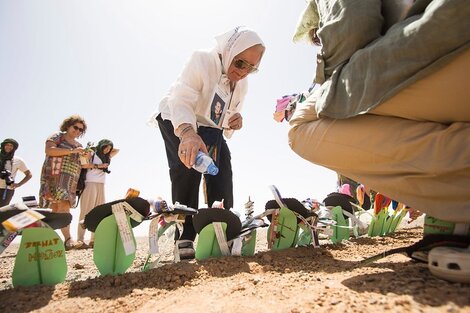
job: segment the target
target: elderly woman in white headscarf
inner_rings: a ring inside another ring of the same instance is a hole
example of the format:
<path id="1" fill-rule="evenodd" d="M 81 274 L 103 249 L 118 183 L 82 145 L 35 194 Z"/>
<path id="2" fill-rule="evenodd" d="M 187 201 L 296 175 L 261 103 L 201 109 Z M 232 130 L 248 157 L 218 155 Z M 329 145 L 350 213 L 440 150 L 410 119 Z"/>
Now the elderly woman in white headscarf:
<path id="1" fill-rule="evenodd" d="M 209 51 L 195 51 L 186 64 L 180 76 L 160 103 L 158 109 L 152 117 L 152 122 L 157 122 L 165 144 L 172 185 L 172 201 L 198 209 L 198 199 L 201 174 L 192 168 L 199 151 L 209 154 L 214 160 L 219 169 L 218 175 L 205 175 L 207 203 L 211 204 L 215 201 L 224 201 L 224 207 L 228 209 L 233 208 L 233 191 L 232 172 L 230 151 L 224 138 L 230 138 L 234 131 L 242 129 L 243 119 L 240 113 L 247 90 L 247 76 L 257 70 L 265 49 L 263 42 L 255 32 L 245 27 L 238 27 L 216 37 L 216 47 Z M 192 218 L 188 217 L 185 222 L 183 232 L 176 242 L 180 259 L 194 258 L 193 242 L 196 235 L 192 223 Z"/>

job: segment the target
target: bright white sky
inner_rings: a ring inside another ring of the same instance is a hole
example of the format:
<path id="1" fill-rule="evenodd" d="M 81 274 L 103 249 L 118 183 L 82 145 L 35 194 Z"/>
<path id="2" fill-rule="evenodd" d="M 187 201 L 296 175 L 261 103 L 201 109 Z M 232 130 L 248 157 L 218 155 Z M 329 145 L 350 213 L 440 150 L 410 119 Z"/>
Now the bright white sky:
<path id="1" fill-rule="evenodd" d="M 229 140 L 233 163 L 235 207 L 240 210 L 250 195 L 258 212 L 264 209 L 265 202 L 273 198 L 267 185 L 276 184 L 283 197 L 294 197 L 302 200 L 308 197 L 321 200 L 336 188 L 336 173 L 307 162 L 292 152 L 287 142 L 288 124 L 275 122 L 272 118 L 277 97 L 306 90 L 314 77 L 316 48 L 306 43 L 293 44 L 292 37 L 299 17 L 305 6 L 305 1 L 227 0 L 172 1 L 148 0 L 122 1 L 112 0 L 38 1 L 0 0 L 0 101 L 1 107 L 0 140 L 9 137 L 19 140 L 20 146 L 16 155 L 24 158 L 34 177 L 16 192 L 13 202 L 19 201 L 21 196 L 32 195 L 38 196 L 41 167 L 44 159 L 44 146 L 46 138 L 58 129 L 63 119 L 72 114 L 81 114 L 88 124 L 88 132 L 80 140 L 84 146 L 89 141 L 96 142 L 104 138 L 111 139 L 121 151 L 112 161 L 106 185 L 106 196 L 108 201 L 122 198 L 129 187 L 140 190 L 142 198 L 150 198 L 159 195 L 171 201 L 170 184 L 164 144 L 158 129 L 147 126 L 146 122 L 150 114 L 179 74 L 193 50 L 211 48 L 214 44 L 213 37 L 238 25 L 246 25 L 259 33 L 267 48 L 258 73 L 249 77 L 250 84 L 243 111 L 244 127 Z M 148 224 L 138 227 L 136 233 L 142 235 L 147 233 Z M 74 235 L 78 216 L 76 208 L 72 228 Z M 17 182 L 23 176 L 18 173 Z"/>

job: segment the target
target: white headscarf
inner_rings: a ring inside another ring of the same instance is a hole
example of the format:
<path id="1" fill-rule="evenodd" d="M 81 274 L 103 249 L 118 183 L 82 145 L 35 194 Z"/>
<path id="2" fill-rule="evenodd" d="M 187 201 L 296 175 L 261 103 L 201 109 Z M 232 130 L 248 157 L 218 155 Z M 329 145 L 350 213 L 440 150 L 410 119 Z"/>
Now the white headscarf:
<path id="1" fill-rule="evenodd" d="M 255 45 L 260 44 L 264 46 L 263 42 L 257 34 L 257 33 L 243 26 L 239 26 L 219 36 L 215 37 L 217 43 L 216 48 L 217 53 L 221 55 L 222 57 L 223 72 L 227 73 L 229 67 L 234 57 L 242 52 L 247 49 Z"/>

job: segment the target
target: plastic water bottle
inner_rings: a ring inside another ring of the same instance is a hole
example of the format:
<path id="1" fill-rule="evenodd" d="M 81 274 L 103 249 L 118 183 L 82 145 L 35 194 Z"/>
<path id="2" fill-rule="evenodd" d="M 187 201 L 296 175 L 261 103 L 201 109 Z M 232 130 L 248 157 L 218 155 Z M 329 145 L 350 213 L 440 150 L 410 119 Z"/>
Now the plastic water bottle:
<path id="1" fill-rule="evenodd" d="M 204 174 L 215 175 L 217 174 L 219 170 L 215 164 L 214 163 L 212 158 L 206 154 L 200 151 L 199 151 L 196 157 L 195 163 L 193 166 L 194 169 Z"/>

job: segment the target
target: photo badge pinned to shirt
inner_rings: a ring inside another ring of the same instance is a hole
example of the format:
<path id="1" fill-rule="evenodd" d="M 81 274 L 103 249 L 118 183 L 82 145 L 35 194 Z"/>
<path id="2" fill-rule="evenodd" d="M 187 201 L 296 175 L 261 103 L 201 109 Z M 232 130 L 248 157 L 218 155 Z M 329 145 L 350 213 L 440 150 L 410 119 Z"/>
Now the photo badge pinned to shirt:
<path id="1" fill-rule="evenodd" d="M 230 106 L 231 94 L 229 86 L 225 84 L 220 80 L 218 84 L 215 86 L 214 90 L 213 95 L 210 101 L 210 117 L 211 121 L 215 123 L 219 128 L 228 128 L 228 119 L 231 113 L 228 114 L 227 112 L 230 112 L 229 107 Z"/>

